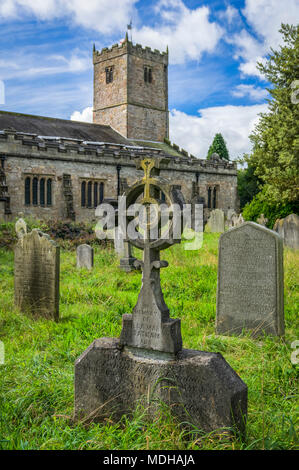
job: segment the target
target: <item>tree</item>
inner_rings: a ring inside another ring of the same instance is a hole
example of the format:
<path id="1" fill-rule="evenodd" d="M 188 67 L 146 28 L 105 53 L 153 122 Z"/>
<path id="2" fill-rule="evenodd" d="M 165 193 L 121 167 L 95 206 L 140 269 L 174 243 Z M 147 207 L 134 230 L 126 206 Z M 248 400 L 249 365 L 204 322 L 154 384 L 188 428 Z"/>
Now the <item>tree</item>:
<path id="1" fill-rule="evenodd" d="M 216 133 L 216 134 L 212 143 L 208 151 L 207 158 L 207 159 L 211 159 L 210 158 L 213 153 L 217 153 L 222 159 L 229 160 L 229 153 L 227 149 L 225 141 L 221 133 Z"/>
<path id="2" fill-rule="evenodd" d="M 240 201 L 240 209 L 242 210 L 244 206 L 248 203 L 250 203 L 253 198 L 260 190 L 261 182 L 260 178 L 255 175 L 255 168 L 250 164 L 248 164 L 247 168 L 242 169 L 238 169 L 237 180 L 238 193 Z"/>
<path id="3" fill-rule="evenodd" d="M 274 204 L 289 203 L 294 203 L 299 196 L 299 119 L 299 90 L 294 89 L 299 86 L 299 69 L 298 65 L 299 49 L 299 26 L 282 24 L 280 31 L 283 37 L 284 44 L 276 51 L 272 50 L 265 64 L 259 63 L 257 67 L 272 85 L 272 88 L 268 89 L 272 99 L 269 100 L 269 109 L 268 113 L 262 113 L 259 121 L 250 137 L 253 147 L 252 153 L 247 159 L 247 163 L 255 168 L 255 175 L 263 181 L 263 193 L 269 202 Z"/>

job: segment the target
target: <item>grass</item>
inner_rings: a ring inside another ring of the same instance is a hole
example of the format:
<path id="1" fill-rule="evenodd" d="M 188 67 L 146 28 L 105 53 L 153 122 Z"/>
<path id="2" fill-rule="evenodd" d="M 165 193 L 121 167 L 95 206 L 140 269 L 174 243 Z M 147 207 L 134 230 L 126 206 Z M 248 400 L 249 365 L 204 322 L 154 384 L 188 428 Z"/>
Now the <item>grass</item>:
<path id="1" fill-rule="evenodd" d="M 72 423 L 74 362 L 95 338 L 120 336 L 122 314 L 131 312 L 137 300 L 141 279 L 139 271 L 127 274 L 120 271 L 113 250 L 95 247 L 95 266 L 92 272 L 76 269 L 75 251 L 61 251 L 60 322 L 56 323 L 42 318 L 34 319 L 16 310 L 13 303 L 13 251 L 0 249 L 0 339 L 5 345 L 5 364 L 0 366 L 0 449 L 113 449 L 125 450 L 243 449 L 298 449 L 298 436 L 295 429 L 298 424 L 298 365 L 291 364 L 292 342 L 299 339 L 298 322 L 298 281 L 299 253 L 285 248 L 285 320 L 286 332 L 284 338 L 265 336 L 254 340 L 248 332 L 240 336 L 220 336 L 215 334 L 218 236 L 214 234 L 205 234 L 203 247 L 198 251 L 184 251 L 182 243 L 164 251 L 161 257 L 169 262 L 169 267 L 161 271 L 161 284 L 172 318 L 181 318 L 184 347 L 221 353 L 249 387 L 247 436 L 242 440 L 215 433 L 195 435 L 178 426 L 167 407 L 162 402 L 154 420 L 148 421 L 145 409 L 139 406 L 133 416 L 124 416 L 120 422 L 114 423 L 109 419 L 103 424 Z"/>

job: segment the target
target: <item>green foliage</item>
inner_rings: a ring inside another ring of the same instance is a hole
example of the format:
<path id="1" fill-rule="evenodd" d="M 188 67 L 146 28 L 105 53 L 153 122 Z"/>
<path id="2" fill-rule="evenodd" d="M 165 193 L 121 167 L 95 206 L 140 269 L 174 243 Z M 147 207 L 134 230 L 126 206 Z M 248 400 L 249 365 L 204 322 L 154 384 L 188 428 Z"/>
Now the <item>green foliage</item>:
<path id="1" fill-rule="evenodd" d="M 0 449 L 103 449 L 127 450 L 242 449 L 298 449 L 296 429 L 298 394 L 298 366 L 291 363 L 291 343 L 298 338 L 298 314 L 295 306 L 298 301 L 298 278 L 299 254 L 287 249 L 284 254 L 285 286 L 285 313 L 286 333 L 283 339 L 267 336 L 254 340 L 249 333 L 228 337 L 216 335 L 215 329 L 218 241 L 218 234 L 205 234 L 203 247 L 196 252 L 184 250 L 184 242 L 165 251 L 163 255 L 170 265 L 161 272 L 161 284 L 172 318 L 182 318 L 182 334 L 185 348 L 220 352 L 248 386 L 248 418 L 246 439 L 230 438 L 222 430 L 206 434 L 197 429 L 185 430 L 172 416 L 168 407 L 160 402 L 155 416 L 149 420 L 145 408 L 139 406 L 133 415 L 125 416 L 118 422 L 108 420 L 99 424 L 73 421 L 74 393 L 74 362 L 96 337 L 118 337 L 121 330 L 121 318 L 124 313 L 131 312 L 136 303 L 141 282 L 141 272 L 123 273 L 118 268 L 119 262 L 113 250 L 95 246 L 95 268 L 91 271 L 77 269 L 75 253 L 61 249 L 60 319 L 58 323 L 41 318 L 35 319 L 23 314 L 13 306 L 13 251 L 0 249 L 0 338 L 5 344 L 5 364 L 0 366 Z M 140 252 L 135 250 L 135 255 L 140 257 Z"/>
<path id="2" fill-rule="evenodd" d="M 242 210 L 245 205 L 250 202 L 253 198 L 260 190 L 261 181 L 255 174 L 255 168 L 249 164 L 247 168 L 242 169 L 238 170 L 237 181 L 237 185 L 240 202 L 240 209 Z"/>
<path id="3" fill-rule="evenodd" d="M 209 148 L 208 153 L 206 158 L 209 159 L 213 153 L 217 153 L 222 159 L 229 160 L 229 153 L 227 149 L 226 143 L 221 133 L 217 133 L 214 138 L 213 142 Z"/>
<path id="4" fill-rule="evenodd" d="M 271 203 L 290 203 L 299 199 L 299 114 L 298 91 L 293 88 L 298 86 L 299 25 L 295 26 L 282 24 L 281 31 L 284 43 L 277 52 L 272 49 L 266 64 L 258 63 L 258 69 L 273 86 L 268 90 L 272 98 L 269 102 L 269 111 L 262 114 L 250 138 L 253 144 L 253 152 L 247 160 L 256 169 L 255 174 L 264 182 L 264 193 Z"/>
<path id="5" fill-rule="evenodd" d="M 256 221 L 258 217 L 262 214 L 268 219 L 267 226 L 272 229 L 276 220 L 276 219 L 285 217 L 291 213 L 294 213 L 296 210 L 296 203 L 286 202 L 281 201 L 279 202 L 274 202 L 268 198 L 266 191 L 264 189 L 254 196 L 251 202 L 246 204 L 244 208 L 242 213 L 244 220 L 249 221 Z"/>

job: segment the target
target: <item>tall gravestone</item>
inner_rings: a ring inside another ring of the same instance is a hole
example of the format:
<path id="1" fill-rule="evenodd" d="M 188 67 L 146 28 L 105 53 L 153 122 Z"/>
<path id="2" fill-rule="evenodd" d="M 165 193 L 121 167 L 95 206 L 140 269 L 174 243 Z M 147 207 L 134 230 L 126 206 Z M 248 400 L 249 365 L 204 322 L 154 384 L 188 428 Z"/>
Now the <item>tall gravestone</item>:
<path id="1" fill-rule="evenodd" d="M 205 228 L 205 232 L 220 233 L 224 232 L 225 226 L 224 212 L 220 209 L 216 209 L 212 211 L 211 212 L 211 213 Z"/>
<path id="2" fill-rule="evenodd" d="M 181 421 L 186 421 L 207 432 L 225 427 L 243 432 L 245 426 L 247 410 L 247 387 L 220 354 L 182 349 L 181 319 L 172 319 L 162 293 L 160 282 L 160 269 L 167 267 L 168 263 L 160 259 L 160 251 L 179 241 L 177 226 L 181 219 L 173 214 L 170 220 L 168 236 L 162 235 L 160 208 L 150 189 L 163 190 L 168 205 L 176 204 L 182 209 L 184 201 L 180 191 L 170 186 L 168 182 L 158 176 L 151 176 L 151 170 L 161 161 L 147 158 L 139 162 L 144 172 L 144 178 L 136 182 L 127 193 L 127 208 L 139 198 L 147 211 L 150 205 L 154 204 L 156 217 L 147 219 L 146 225 L 136 238 L 127 233 L 131 242 L 137 247 L 143 250 L 143 260 L 137 260 L 134 264 L 142 270 L 142 284 L 137 303 L 131 314 L 125 314 L 120 338 L 101 338 L 94 341 L 75 362 L 75 416 L 79 418 L 85 416 L 99 421 L 109 416 L 119 419 L 122 415 L 132 413 L 139 402 L 148 401 L 153 396 L 169 405 L 172 413 Z M 152 413 L 158 401 L 153 400 L 147 412 Z M 150 229 L 158 227 L 157 237 L 152 237 Z"/>
<path id="3" fill-rule="evenodd" d="M 90 270 L 93 268 L 94 262 L 94 250 L 91 246 L 86 244 L 82 244 L 77 247 L 77 268 L 85 268 Z"/>
<path id="4" fill-rule="evenodd" d="M 295 214 L 291 214 L 286 217 L 282 219 L 277 219 L 274 225 L 273 230 L 277 232 L 283 239 L 285 245 L 293 249 L 299 249 L 299 216 Z"/>
<path id="5" fill-rule="evenodd" d="M 20 237 L 15 248 L 14 259 L 14 281 L 15 305 L 24 312 L 28 311 L 37 316 L 44 316 L 58 321 L 59 317 L 59 280 L 60 258 L 60 247 L 47 235 L 36 229 Z"/>
<path id="6" fill-rule="evenodd" d="M 273 231 L 253 222 L 246 222 L 240 226 L 232 229 L 221 235 L 219 242 L 217 298 L 216 331 L 221 334 L 240 334 L 243 329 L 250 329 L 257 335 L 263 332 L 274 335 L 283 335 L 284 331 L 283 268 L 283 249 L 281 237 Z"/>

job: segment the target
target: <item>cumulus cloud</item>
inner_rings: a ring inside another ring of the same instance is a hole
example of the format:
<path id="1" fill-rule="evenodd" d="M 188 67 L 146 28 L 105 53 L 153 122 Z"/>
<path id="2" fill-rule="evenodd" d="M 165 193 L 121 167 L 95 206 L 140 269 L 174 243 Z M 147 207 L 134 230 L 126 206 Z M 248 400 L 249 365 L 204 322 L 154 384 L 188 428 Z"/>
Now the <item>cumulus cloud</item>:
<path id="1" fill-rule="evenodd" d="M 256 62 L 265 62 L 265 56 L 270 52 L 270 48 L 277 49 L 281 42 L 281 35 L 279 31 L 281 23 L 286 23 L 295 24 L 299 12 L 297 0 L 285 0 L 282 2 L 275 0 L 246 0 L 244 8 L 242 12 L 255 34 L 257 38 L 253 37 L 247 30 L 243 29 L 238 33 L 234 35 L 231 41 L 236 48 L 235 58 L 242 61 L 239 68 L 243 75 L 253 75 L 264 78 L 256 68 Z"/>
<path id="2" fill-rule="evenodd" d="M 82 112 L 78 111 L 74 111 L 72 114 L 70 119 L 75 121 L 88 122 L 92 122 L 93 120 L 93 108 L 91 107 L 86 107 Z"/>
<path id="3" fill-rule="evenodd" d="M 199 60 L 203 52 L 213 52 L 224 33 L 223 29 L 215 22 L 209 21 L 210 9 L 204 6 L 193 9 L 188 9 L 181 0 L 163 0 L 158 3 L 155 12 L 161 16 L 161 23 L 152 27 L 144 26 L 134 32 L 134 40 L 139 43 L 148 45 L 159 50 L 164 49 L 168 46 L 170 51 L 170 63 L 175 64 L 179 64 L 183 63 L 187 60 Z"/>
<path id="4" fill-rule="evenodd" d="M 267 110 L 267 104 L 259 104 L 261 105 L 243 106 L 236 106 L 230 105 L 206 108 L 198 111 L 199 115 L 192 116 L 180 111 L 174 109 L 170 113 L 170 137 L 172 141 L 184 148 L 194 155 L 200 158 L 205 158 L 209 147 L 216 133 L 220 132 L 226 141 L 231 159 L 235 159 L 250 151 L 251 145 L 248 136 L 252 131 L 259 118 L 258 114 Z"/>
<path id="5" fill-rule="evenodd" d="M 0 7 L 0 19 L 22 19 L 24 15 L 33 15 L 42 20 L 47 20 L 62 17 L 69 17 L 74 23 L 87 28 L 91 28 L 105 34 L 123 30 L 134 10 L 134 6 L 137 0 L 90 0 L 86 1 L 78 0 L 1 0 Z"/>
<path id="6" fill-rule="evenodd" d="M 250 84 L 251 85 L 245 84 L 241 84 L 236 86 L 234 90 L 232 91 L 232 95 L 236 97 L 247 97 L 252 100 L 255 101 L 259 101 L 264 99 L 268 97 L 268 92 L 266 89 L 259 87 L 255 87 L 254 85 Z"/>

